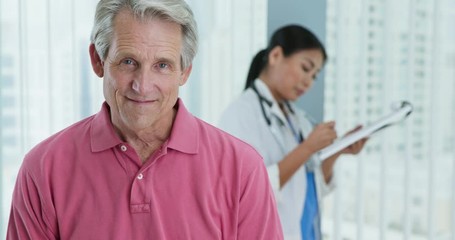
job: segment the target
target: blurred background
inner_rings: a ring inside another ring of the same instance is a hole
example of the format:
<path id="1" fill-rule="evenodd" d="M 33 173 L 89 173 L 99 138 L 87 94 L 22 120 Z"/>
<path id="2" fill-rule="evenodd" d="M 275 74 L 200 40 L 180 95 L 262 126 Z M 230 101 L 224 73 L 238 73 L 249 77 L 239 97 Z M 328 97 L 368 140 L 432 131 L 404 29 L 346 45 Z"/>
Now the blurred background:
<path id="1" fill-rule="evenodd" d="M 289 23 L 301 24 L 311 28 L 325 44 L 330 58 L 310 92 L 298 101 L 317 121 L 336 120 L 339 136 L 358 124 L 367 125 L 391 112 L 391 104 L 403 100 L 411 101 L 415 111 L 403 122 L 372 137 L 360 156 L 342 158 L 337 163 L 337 189 L 323 201 L 323 239 L 349 240 L 354 239 L 455 239 L 455 103 L 455 0 L 321 0 L 317 1 L 305 0 L 187 0 L 194 12 L 199 26 L 200 46 L 189 81 L 181 90 L 180 94 L 191 113 L 216 126 L 221 111 L 242 91 L 251 59 L 256 52 L 266 47 L 268 38 L 276 28 Z M 98 111 L 103 101 L 101 80 L 92 73 L 88 54 L 89 38 L 97 0 L 0 0 L 0 237 L 4 238 L 10 207 L 11 196 L 19 166 L 25 153 L 38 142 L 69 125 Z"/>

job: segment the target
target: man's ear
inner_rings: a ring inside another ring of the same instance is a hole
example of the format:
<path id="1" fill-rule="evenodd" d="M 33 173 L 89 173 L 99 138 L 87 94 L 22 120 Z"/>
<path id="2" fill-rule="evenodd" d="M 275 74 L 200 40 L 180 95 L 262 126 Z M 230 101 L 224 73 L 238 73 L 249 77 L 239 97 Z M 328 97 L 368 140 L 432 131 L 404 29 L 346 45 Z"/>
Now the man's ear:
<path id="1" fill-rule="evenodd" d="M 273 65 L 279 60 L 283 57 L 283 50 L 281 46 L 275 46 L 269 53 L 268 58 L 269 64 L 272 65 Z"/>
<path id="2" fill-rule="evenodd" d="M 182 86 L 186 83 L 190 74 L 192 70 L 192 64 L 190 64 L 187 68 L 183 70 L 181 78 L 179 85 Z"/>
<path id="3" fill-rule="evenodd" d="M 97 52 L 94 44 L 92 44 L 94 43 L 90 44 L 89 51 L 91 62 L 92 68 L 96 75 L 101 78 L 104 76 L 104 70 L 103 63 L 100 57 Z"/>

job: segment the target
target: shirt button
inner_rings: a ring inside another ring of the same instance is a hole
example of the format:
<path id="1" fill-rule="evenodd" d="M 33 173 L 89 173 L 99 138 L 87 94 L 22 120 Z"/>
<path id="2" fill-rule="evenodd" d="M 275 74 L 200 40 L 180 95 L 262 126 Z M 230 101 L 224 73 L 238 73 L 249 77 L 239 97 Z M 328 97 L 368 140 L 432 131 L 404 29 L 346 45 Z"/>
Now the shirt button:
<path id="1" fill-rule="evenodd" d="M 125 145 L 121 145 L 120 149 L 122 149 L 120 150 L 124 152 L 127 151 L 127 147 Z"/>
<path id="2" fill-rule="evenodd" d="M 137 178 L 137 179 L 142 180 L 143 178 L 143 174 L 142 173 L 138 175 Z"/>

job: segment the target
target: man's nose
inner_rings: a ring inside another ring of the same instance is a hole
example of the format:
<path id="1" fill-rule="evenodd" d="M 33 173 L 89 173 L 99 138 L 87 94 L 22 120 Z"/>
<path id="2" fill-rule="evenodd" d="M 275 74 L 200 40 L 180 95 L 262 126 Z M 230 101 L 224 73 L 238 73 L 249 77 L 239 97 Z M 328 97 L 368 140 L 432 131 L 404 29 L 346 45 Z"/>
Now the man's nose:
<path id="1" fill-rule="evenodd" d="M 141 95 L 148 94 L 146 93 L 150 92 L 153 87 L 154 83 L 152 76 L 152 75 L 149 71 L 143 70 L 134 75 L 134 79 L 132 83 L 132 89 Z"/>

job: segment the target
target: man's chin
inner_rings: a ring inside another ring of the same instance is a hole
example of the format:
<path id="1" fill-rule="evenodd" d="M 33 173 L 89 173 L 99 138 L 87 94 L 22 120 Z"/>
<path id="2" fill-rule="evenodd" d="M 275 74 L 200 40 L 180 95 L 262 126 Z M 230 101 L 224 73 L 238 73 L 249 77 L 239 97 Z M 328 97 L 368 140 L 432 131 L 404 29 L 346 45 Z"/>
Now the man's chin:
<path id="1" fill-rule="evenodd" d="M 141 114 L 134 114 L 130 113 L 129 115 L 128 113 L 122 116 L 122 117 L 124 125 L 128 128 L 133 130 L 140 130 L 145 129 L 153 125 L 154 121 L 154 120 L 150 118 L 150 113 L 145 116 Z"/>

